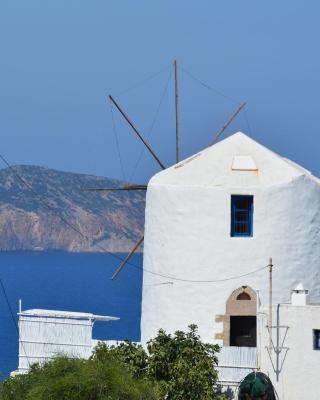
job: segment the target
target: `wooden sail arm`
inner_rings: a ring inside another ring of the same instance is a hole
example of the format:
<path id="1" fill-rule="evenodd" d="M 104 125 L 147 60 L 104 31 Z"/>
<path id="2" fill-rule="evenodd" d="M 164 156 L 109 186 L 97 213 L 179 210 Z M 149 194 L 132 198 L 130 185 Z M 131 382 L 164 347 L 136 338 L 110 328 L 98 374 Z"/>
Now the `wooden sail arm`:
<path id="1" fill-rule="evenodd" d="M 81 188 L 80 190 L 84 192 L 99 192 L 118 191 L 142 191 L 147 190 L 147 185 L 126 185 L 126 186 L 114 188 L 93 188 L 95 187 L 89 188 Z"/>
<path id="2" fill-rule="evenodd" d="M 116 101 L 110 94 L 109 97 L 111 101 L 116 107 L 121 114 L 128 123 L 139 138 L 146 147 L 150 153 L 160 166 L 163 170 L 167 168 L 164 165 L 160 160 L 144 137 L 142 135 L 135 126 L 129 118 Z"/>
<path id="3" fill-rule="evenodd" d="M 122 270 L 140 246 L 144 240 L 144 236 L 142 236 L 129 253 L 126 257 L 122 262 L 121 264 L 112 275 L 112 280 L 114 280 Z"/>
<path id="4" fill-rule="evenodd" d="M 235 118 L 245 106 L 247 102 L 243 102 L 235 111 L 228 120 L 223 126 L 220 130 L 216 135 L 214 139 L 209 145 L 208 147 L 209 147 L 215 144 L 224 131 L 225 131 Z"/>

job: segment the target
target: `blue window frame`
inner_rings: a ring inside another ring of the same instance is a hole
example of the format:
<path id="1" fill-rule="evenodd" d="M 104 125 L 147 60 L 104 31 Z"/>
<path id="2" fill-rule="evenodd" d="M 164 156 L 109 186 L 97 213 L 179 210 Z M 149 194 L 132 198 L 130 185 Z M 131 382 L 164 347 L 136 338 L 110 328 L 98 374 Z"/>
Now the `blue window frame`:
<path id="1" fill-rule="evenodd" d="M 313 346 L 314 350 L 320 350 L 320 330 L 316 329 L 314 330 L 313 331 Z"/>
<path id="2" fill-rule="evenodd" d="M 253 195 L 231 195 L 231 237 L 251 237 L 253 234 Z"/>

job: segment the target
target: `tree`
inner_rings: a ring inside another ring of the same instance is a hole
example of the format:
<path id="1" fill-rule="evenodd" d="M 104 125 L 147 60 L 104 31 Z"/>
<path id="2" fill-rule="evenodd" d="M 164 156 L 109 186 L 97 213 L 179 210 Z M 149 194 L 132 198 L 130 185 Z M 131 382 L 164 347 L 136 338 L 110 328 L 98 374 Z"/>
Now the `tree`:
<path id="1" fill-rule="evenodd" d="M 219 346 L 202 342 L 197 333 L 197 325 L 190 325 L 187 333 L 178 331 L 172 336 L 161 329 L 157 336 L 148 342 L 148 375 L 159 382 L 161 394 L 166 400 L 205 400 L 218 399 L 218 397 L 214 392 L 214 386 L 217 380 L 217 373 L 214 367 L 217 363 L 217 359 L 216 355 L 219 350 Z"/>
<path id="2" fill-rule="evenodd" d="M 217 374 L 215 367 L 217 364 L 217 354 L 220 348 L 216 345 L 203 343 L 197 333 L 197 325 L 190 325 L 188 332 L 177 331 L 174 335 L 167 334 L 164 330 L 160 330 L 155 338 L 149 341 L 147 345 L 148 353 L 144 350 L 142 346 L 127 342 L 123 343 L 118 346 L 109 347 L 105 344 L 101 343 L 96 347 L 92 357 L 95 359 L 103 360 L 108 357 L 120 360 L 131 372 L 136 377 L 152 380 L 158 384 L 161 399 L 172 400 L 209 400 L 222 398 L 215 393 L 214 389 L 217 379 Z"/>
<path id="3" fill-rule="evenodd" d="M 120 362 L 131 372 L 134 378 L 142 378 L 147 376 L 148 360 L 147 354 L 142 346 L 135 343 L 128 341 L 126 341 L 116 346 L 107 346 L 104 342 L 99 342 L 95 348 L 91 359 L 98 360 L 103 362 L 111 358 Z"/>

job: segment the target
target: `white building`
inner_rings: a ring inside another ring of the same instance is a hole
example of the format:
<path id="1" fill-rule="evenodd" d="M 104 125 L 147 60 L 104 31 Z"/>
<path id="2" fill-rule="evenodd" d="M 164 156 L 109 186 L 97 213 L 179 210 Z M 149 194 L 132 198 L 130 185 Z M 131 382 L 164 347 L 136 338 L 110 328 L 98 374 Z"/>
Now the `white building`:
<path id="1" fill-rule="evenodd" d="M 310 291 L 310 302 L 320 304 L 320 180 L 302 167 L 276 154 L 239 132 L 211 147 L 154 176 L 149 183 L 147 192 L 144 253 L 144 268 L 157 274 L 144 273 L 141 328 L 141 340 L 145 342 L 156 335 L 158 329 L 162 328 L 169 332 L 186 329 L 189 324 L 196 323 L 203 340 L 224 346 L 221 358 L 237 368 L 247 360 L 247 369 L 258 367 L 270 370 L 263 349 L 266 341 L 263 336 L 268 333 L 262 313 L 267 310 L 269 295 L 268 259 L 273 257 L 273 304 L 286 303 L 290 300 L 290 291 L 300 283 Z M 309 336 L 320 328 L 317 317 L 306 323 L 306 319 L 311 318 L 311 311 L 300 311 L 304 316 L 301 321 L 309 329 L 304 340 L 316 364 L 311 368 L 320 368 L 320 352 L 313 349 Z M 292 320 L 292 313 L 296 306 L 280 306 L 286 321 L 299 326 L 300 322 Z M 312 309 L 319 316 L 320 307 L 305 305 L 301 310 Z M 258 337 L 263 347 L 257 347 L 257 324 Z M 291 354 L 296 346 L 293 339 Z M 161 284 L 170 281 L 174 284 Z"/>
<path id="2" fill-rule="evenodd" d="M 19 312 L 19 361 L 18 370 L 13 372 L 13 374 L 27 372 L 33 363 L 42 363 L 48 361 L 54 357 L 60 355 L 88 359 L 91 355 L 94 348 L 97 343 L 97 340 L 92 339 L 92 330 L 95 321 L 114 321 L 120 319 L 115 317 L 95 315 L 90 313 L 75 312 L 51 310 L 37 309 L 32 309 Z"/>
<path id="3" fill-rule="evenodd" d="M 272 340 L 271 349 L 269 349 L 269 339 L 268 330 L 265 328 L 267 324 L 267 309 L 261 309 L 258 316 L 258 337 L 257 350 L 260 357 L 258 361 L 260 369 L 264 372 L 268 374 L 274 385 L 281 400 L 293 400 L 304 399 L 317 400 L 319 397 L 319 386 L 318 388 L 320 365 L 320 304 L 309 304 L 304 295 L 305 291 L 298 288 L 292 293 L 291 303 L 285 304 L 279 304 L 273 307 L 274 320 L 272 331 Z M 279 350 L 278 357 L 276 350 Z"/>

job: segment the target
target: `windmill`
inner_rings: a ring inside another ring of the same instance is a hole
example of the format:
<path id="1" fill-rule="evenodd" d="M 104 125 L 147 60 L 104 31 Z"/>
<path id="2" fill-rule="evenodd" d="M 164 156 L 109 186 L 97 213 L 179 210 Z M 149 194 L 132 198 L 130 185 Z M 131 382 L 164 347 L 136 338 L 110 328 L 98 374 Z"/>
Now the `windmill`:
<path id="1" fill-rule="evenodd" d="M 136 135 L 163 171 L 167 168 L 161 161 L 154 150 L 129 117 L 112 95 L 109 95 L 109 99 L 119 112 L 132 129 Z M 175 120 L 176 158 L 175 160 L 178 164 L 180 160 L 180 140 L 179 117 L 179 90 L 178 67 L 176 59 L 173 64 L 174 71 L 175 105 Z M 147 185 L 135 184 L 127 184 L 122 187 L 116 188 L 83 188 L 82 191 L 91 192 L 100 192 L 123 191 L 147 191 Z M 136 243 L 112 275 L 112 280 L 114 280 L 122 270 L 142 244 L 144 240 L 144 235 L 136 242 Z M 208 145 L 211 146 L 217 142 L 219 138 L 245 106 L 247 102 L 242 102 L 233 113 L 215 136 L 213 141 Z"/>

